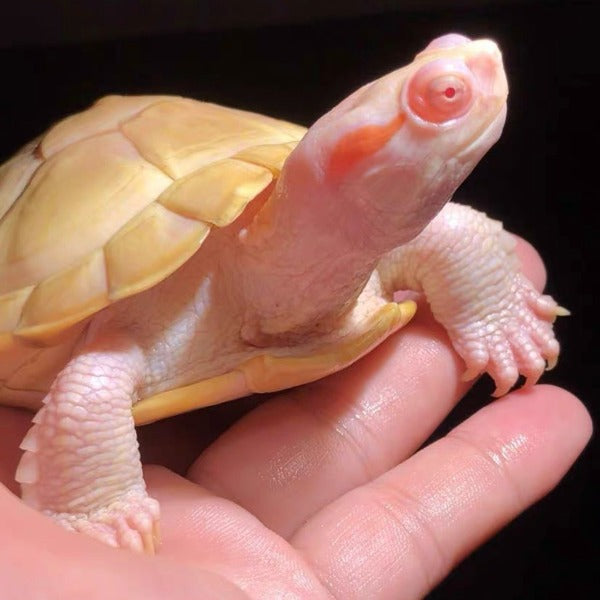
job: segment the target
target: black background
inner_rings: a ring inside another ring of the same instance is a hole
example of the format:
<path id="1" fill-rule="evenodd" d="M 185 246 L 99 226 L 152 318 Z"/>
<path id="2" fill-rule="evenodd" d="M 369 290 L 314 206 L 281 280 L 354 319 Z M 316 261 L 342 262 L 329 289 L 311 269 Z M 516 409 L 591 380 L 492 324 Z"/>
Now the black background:
<path id="1" fill-rule="evenodd" d="M 598 248 L 597 202 L 600 173 L 598 146 L 599 91 L 597 85 L 599 31 L 592 2 L 403 2 L 399 1 L 295 2 L 251 0 L 222 3 L 182 1 L 24 3 L 2 11 L 0 34 L 0 160 L 5 158 L 60 117 L 84 107 L 106 93 L 174 93 L 253 110 L 309 124 L 357 86 L 405 63 L 434 36 L 450 31 L 497 39 L 503 50 L 511 89 L 508 120 L 503 137 L 455 196 L 503 220 L 507 228 L 529 239 L 542 253 L 549 271 L 548 290 L 574 314 L 557 325 L 564 353 L 558 367 L 543 379 L 574 391 L 597 414 L 597 307 L 595 294 Z M 582 598 L 596 595 L 599 559 L 595 518 L 600 498 L 595 488 L 598 471 L 598 445 L 595 439 L 557 489 L 461 564 L 430 598 Z M 438 431 L 438 435 L 486 401 L 492 385 L 483 380 Z"/>

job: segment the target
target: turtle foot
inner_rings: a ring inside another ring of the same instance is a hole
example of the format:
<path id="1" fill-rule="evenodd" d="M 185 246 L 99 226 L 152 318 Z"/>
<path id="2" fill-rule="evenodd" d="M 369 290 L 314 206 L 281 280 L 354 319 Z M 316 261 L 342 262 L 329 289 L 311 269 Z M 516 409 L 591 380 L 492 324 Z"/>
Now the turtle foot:
<path id="1" fill-rule="evenodd" d="M 467 368 L 462 380 L 469 380 L 486 371 L 494 379 L 496 389 L 493 395 L 497 397 L 504 395 L 516 384 L 520 374 L 526 378 L 526 387 L 535 384 L 545 370 L 553 368 L 557 363 L 560 347 L 555 337 L 552 324 L 557 316 L 569 315 L 568 311 L 560 306 L 548 295 L 541 295 L 526 278 L 519 273 L 515 277 L 510 292 L 499 306 L 481 318 L 477 318 L 464 326 L 458 327 L 450 333 L 454 346 L 465 361 Z"/>
<path id="2" fill-rule="evenodd" d="M 69 530 L 83 533 L 113 547 L 154 554 L 160 544 L 160 532 L 159 527 L 160 511 L 158 502 L 143 492 L 129 492 L 121 498 L 115 501 L 108 506 L 94 511 L 88 514 L 53 513 L 49 511 L 43 511 L 56 521 Z"/>

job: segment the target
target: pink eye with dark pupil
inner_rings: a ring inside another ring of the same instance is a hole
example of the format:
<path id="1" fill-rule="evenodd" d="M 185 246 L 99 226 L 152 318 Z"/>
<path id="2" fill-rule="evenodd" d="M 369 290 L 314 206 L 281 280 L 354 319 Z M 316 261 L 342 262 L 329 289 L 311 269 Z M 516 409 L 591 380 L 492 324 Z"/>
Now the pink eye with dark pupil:
<path id="1" fill-rule="evenodd" d="M 417 116 L 428 123 L 440 124 L 458 118 L 467 113 L 472 104 L 474 80 L 470 71 L 462 62 L 439 59 L 427 64 L 417 71 L 408 83 L 406 98 L 409 109 Z"/>

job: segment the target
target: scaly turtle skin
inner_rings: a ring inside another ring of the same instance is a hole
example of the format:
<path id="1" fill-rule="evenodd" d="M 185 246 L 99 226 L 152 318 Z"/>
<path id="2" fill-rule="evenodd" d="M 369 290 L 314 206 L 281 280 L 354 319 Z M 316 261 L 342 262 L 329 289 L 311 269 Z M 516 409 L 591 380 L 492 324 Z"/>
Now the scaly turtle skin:
<path id="1" fill-rule="evenodd" d="M 498 223 L 469 208 L 447 202 L 456 188 L 499 136 L 505 119 L 507 86 L 499 51 L 493 42 L 450 35 L 433 41 L 412 63 L 356 91 L 306 131 L 302 127 L 260 115 L 181 98 L 162 96 L 104 98 L 87 110 L 57 124 L 0 169 L 0 402 L 39 410 L 21 446 L 25 451 L 17 472 L 24 500 L 73 530 L 82 531 L 115 546 L 155 550 L 159 505 L 148 497 L 142 477 L 134 425 L 255 392 L 278 390 L 320 378 L 353 362 L 411 319 L 416 304 L 393 302 L 395 290 L 410 289 L 424 294 L 467 365 L 467 379 L 486 371 L 496 380 L 497 395 L 507 392 L 522 372 L 532 384 L 559 354 L 551 323 L 562 311 L 550 297 L 540 296 L 519 272 L 510 237 Z"/>

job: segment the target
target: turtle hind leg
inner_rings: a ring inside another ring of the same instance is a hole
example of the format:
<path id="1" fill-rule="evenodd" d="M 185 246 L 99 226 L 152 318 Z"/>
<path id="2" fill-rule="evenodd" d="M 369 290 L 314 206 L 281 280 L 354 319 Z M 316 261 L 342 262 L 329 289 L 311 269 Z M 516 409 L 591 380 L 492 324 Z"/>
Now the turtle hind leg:
<path id="1" fill-rule="evenodd" d="M 158 541 L 159 507 L 157 501 L 149 497 L 146 491 L 131 408 L 137 386 L 144 369 L 144 361 L 141 351 L 122 337 L 108 336 L 86 348 L 71 360 L 58 375 L 44 401 L 44 405 L 34 417 L 32 426 L 21 444 L 24 454 L 17 469 L 16 478 L 22 487 L 22 497 L 26 503 L 48 515 L 68 529 L 85 533 L 110 545 L 152 553 Z"/>
<path id="2" fill-rule="evenodd" d="M 502 227 L 501 223 L 466 206 L 449 203 L 416 239 L 394 250 L 383 258 L 378 268 L 384 287 L 389 290 L 409 289 L 425 293 L 435 318 L 446 328 L 455 349 L 465 361 L 467 369 L 462 379 L 467 380 L 487 371 L 496 383 L 495 397 L 507 393 L 517 382 L 519 375 L 525 375 L 528 386 L 536 383 L 546 366 L 550 368 L 556 364 L 560 348 L 553 331 L 553 322 L 557 316 L 569 314 L 551 298 L 540 294 L 520 271 L 520 264 L 514 251 L 515 241 Z"/>

